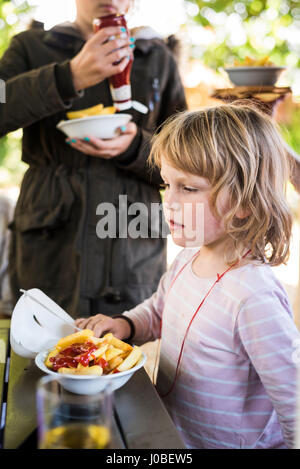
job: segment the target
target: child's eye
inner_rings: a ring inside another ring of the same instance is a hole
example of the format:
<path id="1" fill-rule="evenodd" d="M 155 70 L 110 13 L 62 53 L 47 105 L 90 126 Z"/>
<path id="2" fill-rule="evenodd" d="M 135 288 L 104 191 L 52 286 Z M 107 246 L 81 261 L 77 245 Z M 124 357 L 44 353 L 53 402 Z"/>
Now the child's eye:
<path id="1" fill-rule="evenodd" d="M 196 192 L 198 189 L 187 187 L 183 187 L 183 191 L 184 190 L 188 192 Z"/>
<path id="2" fill-rule="evenodd" d="M 161 189 L 167 189 L 169 186 L 169 184 L 163 183 L 161 183 L 160 186 Z"/>

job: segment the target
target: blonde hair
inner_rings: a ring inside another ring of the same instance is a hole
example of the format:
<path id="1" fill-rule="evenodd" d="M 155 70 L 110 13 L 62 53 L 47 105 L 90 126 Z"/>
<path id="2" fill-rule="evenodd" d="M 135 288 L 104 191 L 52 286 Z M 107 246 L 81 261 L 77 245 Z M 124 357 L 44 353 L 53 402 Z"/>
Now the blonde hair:
<path id="1" fill-rule="evenodd" d="M 240 259 L 246 248 L 251 249 L 252 257 L 261 262 L 267 262 L 274 267 L 288 260 L 292 223 L 292 217 L 285 196 L 286 184 L 290 174 L 289 162 L 280 136 L 272 120 L 250 105 L 235 103 L 207 108 L 198 111 L 178 113 L 167 121 L 153 138 L 149 162 L 153 166 L 161 167 L 161 157 L 165 158 L 169 164 L 184 172 L 207 178 L 212 186 L 210 202 L 214 215 L 223 219 L 226 232 L 229 236 L 231 248 L 228 246 L 226 261 L 231 264 Z M 223 189 L 228 189 L 230 208 L 226 214 L 219 213 L 217 205 L 218 196 Z M 241 219 L 236 215 L 241 209 L 248 215 Z"/>

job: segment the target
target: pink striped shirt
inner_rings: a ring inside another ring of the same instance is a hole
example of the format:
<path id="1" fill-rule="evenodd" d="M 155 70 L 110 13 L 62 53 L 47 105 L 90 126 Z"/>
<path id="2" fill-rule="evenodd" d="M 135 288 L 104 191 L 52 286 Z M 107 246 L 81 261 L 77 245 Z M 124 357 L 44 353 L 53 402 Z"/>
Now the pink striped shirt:
<path id="1" fill-rule="evenodd" d="M 296 403 L 296 366 L 292 359 L 293 340 L 300 337 L 293 320 L 291 307 L 286 293 L 269 266 L 248 264 L 230 271 L 215 286 L 201 308 L 192 324 L 186 340 L 177 380 L 173 391 L 163 400 L 187 448 L 281 448 L 292 447 L 293 441 Z M 202 299 L 216 278 L 200 278 L 195 275 L 189 262 L 177 279 L 166 297 L 169 286 L 180 269 L 196 253 L 198 249 L 183 249 L 178 255 L 170 268 L 162 277 L 156 293 L 135 308 L 124 313 L 133 320 L 136 328 L 134 343 L 141 344 L 159 337 L 161 316 L 163 312 L 163 322 L 160 361 L 157 382 L 158 391 L 166 393 L 172 385 L 182 341 L 188 324 Z"/>

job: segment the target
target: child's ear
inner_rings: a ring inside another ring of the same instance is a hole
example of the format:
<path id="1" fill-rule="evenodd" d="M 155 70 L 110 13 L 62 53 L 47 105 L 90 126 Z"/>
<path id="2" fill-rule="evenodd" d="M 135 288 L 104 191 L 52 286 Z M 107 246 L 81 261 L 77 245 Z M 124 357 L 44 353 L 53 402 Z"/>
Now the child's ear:
<path id="1" fill-rule="evenodd" d="M 251 213 L 250 209 L 245 209 L 239 208 L 241 209 L 237 209 L 239 210 L 237 211 L 235 216 L 240 219 L 243 219 L 251 215 Z"/>

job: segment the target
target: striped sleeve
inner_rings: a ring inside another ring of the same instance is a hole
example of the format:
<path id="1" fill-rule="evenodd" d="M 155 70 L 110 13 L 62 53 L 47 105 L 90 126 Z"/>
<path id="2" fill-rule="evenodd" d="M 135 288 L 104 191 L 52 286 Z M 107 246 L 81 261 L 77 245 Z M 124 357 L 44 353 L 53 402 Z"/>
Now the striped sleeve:
<path id="1" fill-rule="evenodd" d="M 269 291 L 259 292 L 244 302 L 237 316 L 235 333 L 238 347 L 240 353 L 246 353 L 258 375 L 268 395 L 277 414 L 285 442 L 289 448 L 293 448 L 293 442 L 296 406 L 296 372 L 297 368 L 293 358 L 293 340 L 299 339 L 300 335 L 293 320 L 291 309 L 288 301 L 281 291 Z"/>
<path id="2" fill-rule="evenodd" d="M 138 345 L 150 341 L 156 340 L 160 335 L 160 326 L 161 318 L 164 307 L 164 302 L 166 287 L 167 282 L 168 284 L 168 276 L 169 272 L 166 272 L 162 277 L 159 283 L 157 291 L 149 298 L 134 308 L 129 311 L 125 311 L 123 314 L 128 317 L 134 322 L 135 330 L 135 334 L 132 340 Z"/>
<path id="3" fill-rule="evenodd" d="M 123 314 L 129 317 L 134 322 L 135 328 L 135 335 L 132 340 L 138 345 L 146 342 L 155 340 L 160 337 L 160 329 L 161 319 L 165 304 L 166 294 L 172 281 L 180 267 L 192 256 L 186 253 L 186 249 L 179 252 L 170 268 L 161 278 L 156 292 L 152 296 L 129 311 L 125 311 Z"/>

